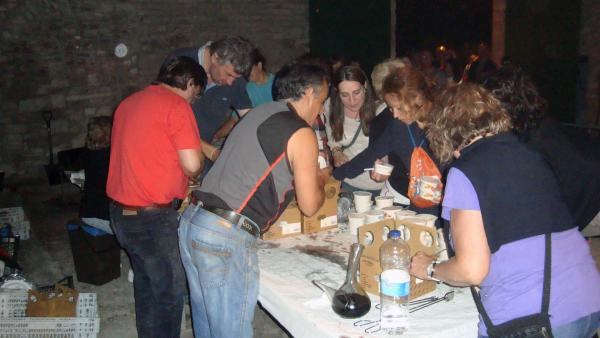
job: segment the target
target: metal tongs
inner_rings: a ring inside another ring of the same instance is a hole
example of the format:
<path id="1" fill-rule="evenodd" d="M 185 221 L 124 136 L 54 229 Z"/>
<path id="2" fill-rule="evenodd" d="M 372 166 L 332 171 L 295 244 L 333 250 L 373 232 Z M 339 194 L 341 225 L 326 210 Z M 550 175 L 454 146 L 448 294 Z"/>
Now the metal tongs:
<path id="1" fill-rule="evenodd" d="M 446 301 L 451 301 L 454 296 L 454 291 L 450 291 L 440 297 L 433 296 L 417 300 L 411 301 L 407 304 L 414 307 L 409 308 L 409 314 L 417 311 L 439 302 Z M 353 323 L 355 327 L 364 327 L 365 333 L 375 333 L 381 330 L 380 324 L 380 320 L 361 319 Z M 381 304 L 377 304 L 374 308 L 381 309 Z"/>
<path id="2" fill-rule="evenodd" d="M 450 291 L 445 294 L 445 295 L 441 297 L 435 296 L 430 297 L 419 300 L 409 302 L 409 305 L 417 305 L 409 309 L 409 313 L 412 313 L 427 307 L 434 304 L 444 301 L 450 301 L 453 299 L 454 295 L 454 291 Z"/>

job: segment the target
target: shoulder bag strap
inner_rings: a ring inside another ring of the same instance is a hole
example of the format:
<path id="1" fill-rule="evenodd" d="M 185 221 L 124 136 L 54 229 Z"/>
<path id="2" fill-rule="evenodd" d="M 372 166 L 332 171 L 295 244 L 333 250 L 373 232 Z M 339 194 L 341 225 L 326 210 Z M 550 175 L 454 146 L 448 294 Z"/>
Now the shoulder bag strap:
<path id="1" fill-rule="evenodd" d="M 549 303 L 551 287 L 551 233 L 547 233 L 545 236 L 545 253 L 544 274 L 543 291 L 543 295 L 541 313 L 547 316 L 549 309 Z"/>
<path id="2" fill-rule="evenodd" d="M 415 140 L 409 125 L 407 124 L 405 124 L 406 127 L 412 144 L 414 149 L 416 147 L 417 147 Z M 420 142 L 418 146 L 419 147 L 421 147 L 425 140 L 423 137 Z"/>
<path id="3" fill-rule="evenodd" d="M 550 288 L 551 280 L 551 234 L 547 233 L 545 236 L 545 249 L 544 270 L 543 293 L 541 314 L 548 315 L 549 305 Z M 481 315 L 484 322 L 487 328 L 493 328 L 494 326 L 490 318 L 484 308 L 480 298 L 479 292 L 473 286 L 470 288 L 472 294 L 478 310 Z"/>
<path id="4" fill-rule="evenodd" d="M 363 124 L 362 119 L 350 143 L 344 146 L 341 146 L 341 149 L 342 151 L 352 146 L 355 142 L 358 136 L 362 129 Z"/>
<path id="5" fill-rule="evenodd" d="M 236 213 L 241 214 L 241 213 L 246 206 L 249 201 L 262 183 L 277 165 L 285 156 L 285 150 L 284 150 L 273 163 L 271 163 L 267 169 L 263 172 L 263 174 L 256 183 L 255 185 L 250 191 L 240 206 L 240 207 L 235 210 Z"/>

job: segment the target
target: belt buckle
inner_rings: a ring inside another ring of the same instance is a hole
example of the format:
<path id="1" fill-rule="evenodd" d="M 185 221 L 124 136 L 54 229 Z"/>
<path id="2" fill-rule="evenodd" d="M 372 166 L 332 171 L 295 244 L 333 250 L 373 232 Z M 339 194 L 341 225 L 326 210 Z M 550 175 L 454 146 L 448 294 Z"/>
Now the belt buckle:
<path id="1" fill-rule="evenodd" d="M 242 217 L 242 222 L 241 220 L 240 228 L 241 228 L 249 233 L 255 237 L 258 237 L 257 231 L 255 227 L 251 224 L 250 223 L 246 217 Z"/>

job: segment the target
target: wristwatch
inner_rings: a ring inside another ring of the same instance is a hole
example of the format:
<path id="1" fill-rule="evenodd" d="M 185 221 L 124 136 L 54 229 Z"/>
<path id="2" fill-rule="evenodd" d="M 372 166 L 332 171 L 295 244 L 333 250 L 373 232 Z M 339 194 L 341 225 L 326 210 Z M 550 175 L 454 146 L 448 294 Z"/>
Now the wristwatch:
<path id="1" fill-rule="evenodd" d="M 437 261 L 432 261 L 427 268 L 427 275 L 428 279 L 433 281 L 440 282 L 441 282 L 440 280 L 434 277 L 435 270 L 436 264 L 437 266 Z"/>

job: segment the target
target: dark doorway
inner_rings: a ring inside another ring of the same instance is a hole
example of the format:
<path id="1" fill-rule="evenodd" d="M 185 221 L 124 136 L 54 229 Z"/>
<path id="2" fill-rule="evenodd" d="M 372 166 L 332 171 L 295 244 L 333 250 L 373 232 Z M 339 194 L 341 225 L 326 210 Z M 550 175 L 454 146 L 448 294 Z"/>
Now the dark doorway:
<path id="1" fill-rule="evenodd" d="M 463 48 L 465 43 L 472 45 L 481 42 L 489 43 L 491 38 L 492 24 L 492 0 L 398 0 L 396 7 L 396 49 L 399 56 L 408 55 L 413 51 L 425 48 L 432 50 L 436 47 L 442 45 L 455 49 Z"/>
<path id="2" fill-rule="evenodd" d="M 390 57 L 390 1 L 380 0 L 375 1 L 355 0 L 309 0 L 310 34 L 310 52 L 316 55 L 327 57 L 337 55 L 345 56 L 360 63 L 364 69 L 369 75 L 374 65 Z"/>
<path id="3" fill-rule="evenodd" d="M 530 1 L 508 0 L 506 8 L 506 28 L 505 39 L 506 43 L 505 54 L 511 58 L 514 63 L 524 68 L 531 77 L 548 103 L 548 109 L 550 114 L 565 122 L 575 122 L 575 117 L 578 65 L 581 1 Z"/>

